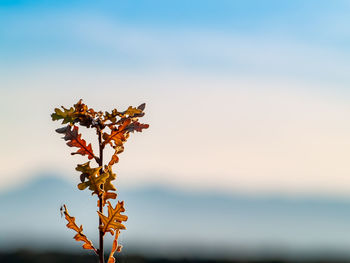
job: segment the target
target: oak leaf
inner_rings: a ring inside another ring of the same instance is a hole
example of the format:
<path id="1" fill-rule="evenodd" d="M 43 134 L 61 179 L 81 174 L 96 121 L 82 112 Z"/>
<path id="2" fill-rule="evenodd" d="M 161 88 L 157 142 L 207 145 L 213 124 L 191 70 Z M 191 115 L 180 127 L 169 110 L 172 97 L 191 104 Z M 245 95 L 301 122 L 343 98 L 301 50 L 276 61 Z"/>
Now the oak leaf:
<path id="1" fill-rule="evenodd" d="M 104 172 L 104 173 L 108 174 L 108 176 L 105 182 L 104 186 L 104 190 L 107 191 L 116 191 L 116 189 L 114 185 L 113 186 L 112 181 L 116 179 L 116 175 L 112 170 L 112 166 L 106 166 Z"/>
<path id="2" fill-rule="evenodd" d="M 87 187 L 94 193 L 98 194 L 102 193 L 101 185 L 103 185 L 108 177 L 109 177 L 109 174 L 105 173 L 100 174 L 100 171 L 102 167 L 92 168 L 90 166 L 90 162 L 86 162 L 88 163 L 77 165 L 76 170 L 82 173 L 80 178 L 84 177 L 84 181 L 83 182 L 78 184 L 78 188 L 79 190 L 83 190 L 87 188 Z M 87 179 L 86 183 L 85 179 Z"/>
<path id="3" fill-rule="evenodd" d="M 114 253 L 117 252 L 121 252 L 122 246 L 118 244 L 118 240 L 120 232 L 121 231 L 117 230 L 115 236 L 114 240 L 113 241 L 112 249 L 109 256 L 108 261 L 107 263 L 115 263 Z"/>
<path id="4" fill-rule="evenodd" d="M 106 203 L 107 200 L 110 199 L 115 199 L 117 198 L 117 194 L 113 192 L 103 192 L 102 197 L 102 206 L 104 207 Z M 97 200 L 97 206 L 100 207 L 100 200 Z"/>
<path id="5" fill-rule="evenodd" d="M 88 110 L 88 106 L 83 103 L 81 98 L 76 104 L 74 104 L 75 111 L 80 114 L 86 114 Z"/>
<path id="6" fill-rule="evenodd" d="M 72 125 L 76 123 L 80 123 L 80 125 L 85 126 L 89 128 L 92 124 L 94 119 L 97 114 L 93 109 L 89 109 L 87 105 L 86 105 L 82 102 L 82 98 L 79 101 L 70 108 L 68 109 L 63 106 L 61 106 L 62 110 L 58 108 L 53 109 L 55 111 L 51 116 L 53 121 L 63 119 L 62 124 L 70 123 Z"/>
<path id="7" fill-rule="evenodd" d="M 118 126 L 118 128 L 112 127 L 111 129 L 111 133 L 109 134 L 107 133 L 103 133 L 103 137 L 104 141 L 103 142 L 103 146 L 104 146 L 109 143 L 112 147 L 119 146 L 120 146 L 126 141 L 127 137 L 125 134 L 128 132 L 126 128 L 131 122 L 131 120 L 130 119 L 126 119 L 124 123 Z M 114 145 L 111 143 L 114 142 Z"/>
<path id="8" fill-rule="evenodd" d="M 119 159 L 118 154 L 122 153 L 124 150 L 124 146 L 122 145 L 120 146 L 113 147 L 115 148 L 115 151 L 111 158 L 110 163 L 109 161 L 108 165 L 111 166 L 119 161 Z"/>
<path id="9" fill-rule="evenodd" d="M 79 122 L 79 124 L 88 128 L 93 124 L 94 118 L 97 114 L 93 109 L 88 109 L 88 107 L 86 104 L 82 103 L 82 99 L 80 99 L 75 105 L 74 103 L 74 107 L 77 117 L 76 122 Z"/>
<path id="10" fill-rule="evenodd" d="M 69 109 L 68 109 L 63 106 L 61 106 L 63 110 L 63 112 L 61 109 L 57 108 L 54 109 L 55 113 L 51 114 L 52 120 L 54 121 L 62 119 L 62 124 L 73 123 L 76 118 L 76 114 L 74 108 L 72 107 Z"/>
<path id="11" fill-rule="evenodd" d="M 106 111 L 104 115 L 104 121 L 105 121 L 109 120 L 110 122 L 115 123 L 117 120 L 118 115 L 119 117 L 122 116 L 122 113 L 118 112 L 117 109 L 113 109 L 111 113 L 110 113 Z"/>
<path id="12" fill-rule="evenodd" d="M 64 205 L 63 208 L 64 208 L 63 212 L 65 216 L 65 218 L 68 222 L 68 224 L 66 226 L 70 229 L 71 229 L 78 233 L 74 236 L 75 241 L 83 241 L 84 243 L 82 247 L 89 250 L 89 249 L 94 250 L 97 255 L 97 251 L 94 247 L 92 243 L 83 233 L 83 229 L 82 224 L 79 228 L 78 226 L 75 222 L 75 217 L 70 216 L 67 209 L 66 205 Z"/>
<path id="13" fill-rule="evenodd" d="M 132 122 L 132 123 L 128 125 L 126 129 L 130 132 L 135 132 L 133 131 L 142 132 L 143 129 L 145 129 L 149 128 L 149 125 L 148 124 L 144 124 L 137 122 L 139 121 L 136 121 Z"/>
<path id="14" fill-rule="evenodd" d="M 110 232 L 113 236 L 115 230 L 126 229 L 126 227 L 121 223 L 129 218 L 125 215 L 120 214 L 124 211 L 125 213 L 124 202 L 118 202 L 115 207 L 114 209 L 109 201 L 108 202 L 108 217 L 102 214 L 101 212 L 97 211 L 101 220 L 102 224 L 101 226 L 100 224 L 100 228 L 105 235 L 106 232 Z"/>
<path id="15" fill-rule="evenodd" d="M 129 106 L 127 110 L 124 113 L 123 111 L 124 115 L 126 115 L 130 117 L 134 117 L 136 115 L 142 114 L 142 109 L 137 108 L 130 106 Z"/>
<path id="16" fill-rule="evenodd" d="M 115 191 L 117 190 L 113 184 L 112 185 L 112 181 L 116 179 L 116 175 L 112 170 L 112 166 L 105 166 L 104 173 L 107 174 L 108 174 L 108 176 L 104 184 L 103 189 L 104 191 L 102 195 L 102 206 L 105 206 L 107 200 L 110 199 L 116 199 L 117 195 L 118 194 L 111 192 L 107 192 L 110 191 Z M 100 202 L 98 199 L 98 206 L 100 206 Z"/>
<path id="17" fill-rule="evenodd" d="M 64 134 L 63 140 L 68 141 L 67 145 L 71 147 L 75 147 L 79 148 L 77 152 L 71 153 L 72 155 L 79 154 L 84 155 L 88 155 L 88 159 L 94 159 L 92 158 L 98 159 L 94 155 L 91 144 L 87 145 L 85 140 L 81 138 L 81 134 L 78 133 L 78 127 L 76 126 L 67 125 L 67 126 L 57 129 L 56 130 L 57 133 Z"/>

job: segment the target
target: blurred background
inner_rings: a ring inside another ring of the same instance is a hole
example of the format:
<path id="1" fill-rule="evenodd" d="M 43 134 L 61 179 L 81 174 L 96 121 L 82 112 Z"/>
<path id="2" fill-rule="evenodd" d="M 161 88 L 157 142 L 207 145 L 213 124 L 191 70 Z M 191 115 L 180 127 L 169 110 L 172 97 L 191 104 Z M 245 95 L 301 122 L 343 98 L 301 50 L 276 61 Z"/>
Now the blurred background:
<path id="1" fill-rule="evenodd" d="M 136 255 L 145 258 L 208 260 L 272 260 L 291 261 L 322 260 L 327 263 L 336 260 L 350 261 L 350 104 L 350 52 L 350 1 L 297 0 L 289 1 L 265 0 L 222 0 L 54 1 L 0 0 L 0 110 L 1 114 L 0 159 L 0 250 L 3 262 L 25 262 L 24 258 L 14 261 L 14 255 L 24 255 L 27 260 L 34 253 L 85 253 L 73 239 L 73 232 L 65 228 L 65 219 L 60 217 L 59 208 L 64 202 L 89 237 L 97 244 L 97 221 L 95 197 L 76 189 L 80 174 L 74 170 L 76 164 L 86 162 L 84 157 L 70 155 L 71 151 L 55 131 L 61 124 L 50 120 L 54 107 L 74 105 L 81 97 L 87 105 L 98 110 L 125 109 L 130 105 L 147 104 L 143 121 L 151 126 L 142 133 L 132 134 L 114 170 L 118 176 L 116 183 L 120 199 L 125 200 L 128 217 L 127 228 L 120 237 L 124 247 L 121 258 Z M 82 130 L 83 136 L 96 147 L 95 135 Z"/>

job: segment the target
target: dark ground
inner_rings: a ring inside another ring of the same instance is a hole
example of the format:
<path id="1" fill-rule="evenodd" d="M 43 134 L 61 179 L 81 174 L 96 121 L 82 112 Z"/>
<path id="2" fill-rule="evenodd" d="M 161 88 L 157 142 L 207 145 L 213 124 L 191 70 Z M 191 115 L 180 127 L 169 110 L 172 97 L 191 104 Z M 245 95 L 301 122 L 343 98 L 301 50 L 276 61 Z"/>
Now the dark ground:
<path id="1" fill-rule="evenodd" d="M 97 258 L 93 255 L 66 254 L 54 252 L 38 253 L 24 250 L 11 253 L 0 253 L 0 263 L 44 263 L 48 262 L 53 263 L 68 263 L 72 262 L 77 263 L 96 263 L 98 262 Z M 117 257 L 117 262 L 120 263 L 292 263 L 297 262 L 320 263 L 341 263 L 350 262 L 350 260 L 283 260 L 275 259 L 253 260 L 246 260 L 232 259 L 228 260 L 220 259 L 216 260 L 212 259 L 204 260 L 206 259 L 181 258 L 177 259 L 155 258 L 148 258 L 140 256 L 124 256 L 120 257 Z"/>

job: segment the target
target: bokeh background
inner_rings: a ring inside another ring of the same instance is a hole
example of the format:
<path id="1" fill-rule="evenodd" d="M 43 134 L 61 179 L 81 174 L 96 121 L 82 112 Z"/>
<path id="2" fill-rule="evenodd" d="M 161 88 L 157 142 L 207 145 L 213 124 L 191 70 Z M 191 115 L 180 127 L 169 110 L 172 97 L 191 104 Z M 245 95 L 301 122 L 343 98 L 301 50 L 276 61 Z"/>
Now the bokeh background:
<path id="1" fill-rule="evenodd" d="M 1 177 L 0 190 L 0 251 L 5 252 L 24 248 L 39 251 L 56 251 L 81 252 L 59 214 L 59 206 L 66 202 L 69 210 L 85 228 L 89 237 L 97 243 L 95 203 L 88 193 L 76 190 L 80 175 L 74 171 L 75 164 L 85 162 L 84 157 L 70 156 L 70 150 L 54 131 L 60 124 L 51 120 L 50 115 L 55 107 L 72 105 L 81 98 L 91 107 L 102 110 L 125 109 L 130 105 L 148 104 L 142 121 L 150 124 L 149 130 L 131 136 L 116 168 L 119 197 L 125 201 L 129 220 L 121 239 L 125 248 L 123 254 L 139 254 L 145 256 L 214 258 L 312 258 L 337 257 L 350 259 L 350 105 L 350 52 L 350 1 L 330 1 L 223 0 L 53 1 L 0 0 L 0 98 L 1 126 L 0 147 Z M 91 132 L 84 137 L 94 144 L 96 139 Z"/>

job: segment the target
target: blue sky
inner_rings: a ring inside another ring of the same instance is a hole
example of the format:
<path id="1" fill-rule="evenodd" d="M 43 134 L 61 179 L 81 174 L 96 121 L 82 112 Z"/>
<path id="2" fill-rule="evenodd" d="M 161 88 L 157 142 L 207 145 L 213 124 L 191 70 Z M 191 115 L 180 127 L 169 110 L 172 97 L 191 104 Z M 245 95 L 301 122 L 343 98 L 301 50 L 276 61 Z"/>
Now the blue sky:
<path id="1" fill-rule="evenodd" d="M 76 67 L 84 65 L 132 70 L 150 68 L 227 72 L 231 74 L 243 74 L 278 75 L 338 82 L 347 81 L 349 30 L 347 30 L 349 5 L 346 1 L 277 1 L 142 1 L 124 2 L 103 1 L 97 4 L 93 1 L 62 1 L 58 2 L 46 1 L 2 1 L 0 7 L 0 54 L 3 68 L 33 65 L 41 66 L 49 64 L 68 63 Z"/>
<path id="2" fill-rule="evenodd" d="M 150 130 L 131 139 L 117 169 L 131 178 L 121 182 L 130 185 L 137 183 L 175 184 L 184 188 L 287 194 L 347 195 L 350 182 L 348 162 L 350 140 L 349 107 L 349 14 L 350 4 L 346 1 L 194 1 L 98 1 L 0 1 L 0 89 L 2 93 L 0 106 L 4 125 L 13 127 L 2 132 L 0 157 L 4 160 L 3 177 L 7 179 L 4 188 L 31 177 L 37 170 L 56 170 L 70 177 L 75 165 L 80 159 L 72 159 L 63 143 L 53 131 L 58 126 L 48 118 L 54 107 L 74 104 L 81 96 L 88 105 L 103 109 L 148 103 L 145 120 L 151 124 Z M 29 130 L 25 139 L 19 141 L 23 127 Z M 18 154 L 27 156 L 18 161 Z"/>
<path id="3" fill-rule="evenodd" d="M 88 58 L 88 53 L 93 50 L 95 55 L 105 59 L 110 55 L 98 50 L 96 43 L 90 43 L 72 35 L 80 28 L 93 31 L 98 30 L 103 22 L 109 23 L 111 27 L 123 27 L 175 36 L 180 33 L 195 33 L 210 37 L 212 33 L 227 36 L 237 36 L 262 40 L 294 42 L 332 50 L 337 52 L 341 50 L 346 51 L 349 40 L 347 25 L 349 5 L 347 1 L 335 1 L 331 3 L 327 1 L 183 1 L 144 1 L 122 2 L 103 1 L 98 5 L 92 1 L 62 1 L 58 2 L 46 1 L 1 1 L 1 18 L 2 54 L 13 57 L 26 55 L 30 57 L 28 51 L 37 59 L 65 55 L 84 56 Z M 104 28 L 106 34 L 113 34 L 108 28 Z M 186 39 L 172 39 L 182 42 Z M 123 58 L 121 53 L 117 58 Z M 147 50 L 151 53 L 155 50 Z"/>

